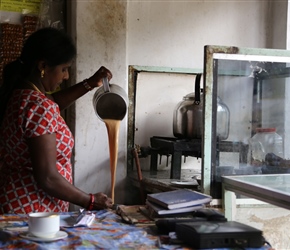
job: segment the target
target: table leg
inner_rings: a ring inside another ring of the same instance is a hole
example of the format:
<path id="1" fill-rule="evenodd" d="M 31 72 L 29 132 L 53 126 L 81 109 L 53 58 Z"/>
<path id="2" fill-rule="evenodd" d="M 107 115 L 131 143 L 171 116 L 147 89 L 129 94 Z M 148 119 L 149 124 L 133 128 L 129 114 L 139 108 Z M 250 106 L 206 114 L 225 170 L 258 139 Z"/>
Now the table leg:
<path id="1" fill-rule="evenodd" d="M 225 216 L 228 220 L 228 221 L 232 221 L 235 220 L 236 212 L 236 197 L 235 193 L 230 191 L 225 188 L 224 184 L 222 184 L 222 191 L 223 189 L 222 195 L 223 193 L 222 200 L 223 208 Z"/>
<path id="2" fill-rule="evenodd" d="M 173 179 L 180 179 L 181 175 L 181 164 L 182 156 L 182 152 L 176 151 L 177 152 L 173 152 L 171 162 L 171 167 L 170 178 Z"/>
<path id="3" fill-rule="evenodd" d="M 150 173 L 153 174 L 157 174 L 157 170 L 158 156 L 157 152 L 152 151 L 151 153 L 150 166 Z"/>

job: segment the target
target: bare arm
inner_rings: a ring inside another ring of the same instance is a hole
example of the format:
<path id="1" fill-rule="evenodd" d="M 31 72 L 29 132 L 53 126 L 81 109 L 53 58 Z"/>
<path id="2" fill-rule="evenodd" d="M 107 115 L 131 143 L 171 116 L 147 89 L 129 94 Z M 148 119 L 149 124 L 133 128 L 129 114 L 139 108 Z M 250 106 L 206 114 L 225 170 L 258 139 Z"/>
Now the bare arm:
<path id="1" fill-rule="evenodd" d="M 56 139 L 55 134 L 48 134 L 28 139 L 28 143 L 31 156 L 32 166 L 33 170 L 33 174 L 36 181 L 41 188 L 50 195 L 56 198 L 67 201 L 85 208 L 89 207 L 90 199 L 90 195 L 82 191 L 71 184 L 62 176 L 59 173 L 56 167 Z M 112 205 L 111 199 L 110 199 L 105 195 L 101 193 L 98 193 L 94 195 L 95 197 L 95 202 L 94 209 L 97 209 L 109 207 Z"/>
<path id="2" fill-rule="evenodd" d="M 82 82 L 57 92 L 53 94 L 52 95 L 53 100 L 59 105 L 60 110 L 62 110 L 66 108 L 79 98 L 88 92 L 88 90 L 84 87 L 83 82 Z M 109 70 L 102 66 L 94 75 L 87 79 L 87 82 L 89 86 L 93 89 L 93 88 L 98 87 L 102 85 L 102 80 L 104 77 L 108 77 L 109 81 L 112 77 L 112 73 Z"/>

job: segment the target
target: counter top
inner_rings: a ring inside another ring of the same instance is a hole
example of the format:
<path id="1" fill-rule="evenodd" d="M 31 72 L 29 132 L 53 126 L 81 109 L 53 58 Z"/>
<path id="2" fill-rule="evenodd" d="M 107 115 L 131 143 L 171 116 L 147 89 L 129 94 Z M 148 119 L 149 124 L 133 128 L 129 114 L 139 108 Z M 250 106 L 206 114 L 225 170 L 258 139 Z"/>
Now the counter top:
<path id="1" fill-rule="evenodd" d="M 27 239 L 20 237 L 24 232 L 21 228 L 27 228 L 27 219 L 26 215 L 12 215 L 10 214 L 0 215 L 0 242 L 0 249 L 62 249 L 60 248 L 69 249 L 119 249 L 123 248 L 130 249 L 140 249 L 145 246 L 151 249 L 158 248 L 159 240 L 158 236 L 148 233 L 148 229 L 145 227 L 139 227 L 123 223 L 120 216 L 116 214 L 113 210 L 102 210 L 95 212 L 95 219 L 93 223 L 90 227 L 61 227 L 61 231 L 65 231 L 68 235 L 66 238 L 50 242 L 40 242 Z M 62 213 L 61 215 L 73 215 L 77 213 Z M 14 231 L 10 229 L 14 227 Z"/>
<path id="2" fill-rule="evenodd" d="M 37 241 L 21 237 L 21 235 L 25 234 L 25 227 L 27 234 L 28 227 L 26 215 L 20 215 L 10 214 L 0 215 L 0 249 L 71 249 L 78 249 L 82 250 L 93 249 L 166 249 L 170 250 L 177 249 L 191 249 L 180 243 L 180 241 L 172 242 L 168 243 L 168 235 L 166 243 L 164 241 L 165 235 L 159 235 L 151 229 L 153 223 L 149 224 L 138 225 L 124 223 L 122 220 L 123 216 L 119 216 L 114 210 L 103 210 L 99 211 L 94 211 L 95 217 L 94 222 L 88 227 L 61 227 L 61 232 L 68 236 L 55 241 L 48 242 L 37 240 Z M 62 225 L 62 218 L 66 218 L 69 216 L 77 216 L 77 213 L 71 212 L 69 213 L 60 213 L 61 223 Z M 264 246 L 255 250 L 266 250 L 270 250 L 269 246 Z M 220 248 L 220 250 L 229 250 L 226 248 Z M 247 248 L 247 250 L 253 250 L 255 248 Z"/>

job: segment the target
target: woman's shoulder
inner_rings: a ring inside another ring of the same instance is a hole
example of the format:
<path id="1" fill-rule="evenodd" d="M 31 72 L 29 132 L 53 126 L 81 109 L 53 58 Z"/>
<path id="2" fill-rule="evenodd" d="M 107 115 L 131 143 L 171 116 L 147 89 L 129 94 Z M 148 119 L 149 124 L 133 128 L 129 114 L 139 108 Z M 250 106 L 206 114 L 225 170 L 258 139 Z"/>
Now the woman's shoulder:
<path id="1" fill-rule="evenodd" d="M 14 92 L 14 98 L 20 100 L 21 100 L 22 104 L 21 106 L 29 106 L 33 105 L 40 106 L 51 107 L 58 108 L 58 105 L 54 101 L 49 98 L 44 94 L 38 91 L 33 90 L 29 89 L 19 89 Z"/>

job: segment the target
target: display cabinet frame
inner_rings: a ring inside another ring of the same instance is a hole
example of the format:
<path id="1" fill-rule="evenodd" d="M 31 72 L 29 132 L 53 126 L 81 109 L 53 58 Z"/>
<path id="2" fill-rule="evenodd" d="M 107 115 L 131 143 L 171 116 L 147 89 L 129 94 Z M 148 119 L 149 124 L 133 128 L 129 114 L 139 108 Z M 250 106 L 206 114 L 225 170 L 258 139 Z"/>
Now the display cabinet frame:
<path id="1" fill-rule="evenodd" d="M 221 199 L 221 183 L 216 182 L 216 173 L 218 150 L 218 139 L 216 134 L 217 122 L 217 115 L 214 111 L 217 107 L 218 85 L 218 77 L 222 74 L 232 76 L 243 76 L 249 74 L 246 69 L 242 67 L 238 68 L 233 67 L 236 61 L 248 63 L 252 61 L 275 63 L 279 65 L 280 61 L 283 67 L 277 69 L 277 72 L 271 71 L 271 74 L 264 74 L 260 71 L 258 77 L 253 77 L 253 82 L 262 80 L 266 78 L 282 78 L 289 77 L 289 70 L 287 66 L 290 62 L 290 51 L 282 50 L 266 49 L 245 48 L 209 45 L 204 47 L 204 105 L 203 120 L 204 122 L 202 150 L 202 189 L 204 193 L 212 195 L 215 199 Z M 231 61 L 233 66 L 228 71 L 226 70 L 222 72 L 218 68 L 219 60 L 227 60 Z M 256 116 L 256 121 L 249 130 L 254 131 L 255 126 L 259 126 L 259 122 L 261 121 L 260 112 L 252 112 L 252 116 Z M 254 87 L 252 94 L 252 100 L 258 97 L 256 96 Z M 247 142 L 237 142 L 242 144 L 244 149 L 247 148 Z M 231 95 L 239 96 L 240 92 L 232 92 Z M 286 130 L 284 136 L 288 138 L 288 134 Z M 288 118 L 285 116 L 284 124 Z M 287 100 L 287 95 L 284 96 Z"/>

